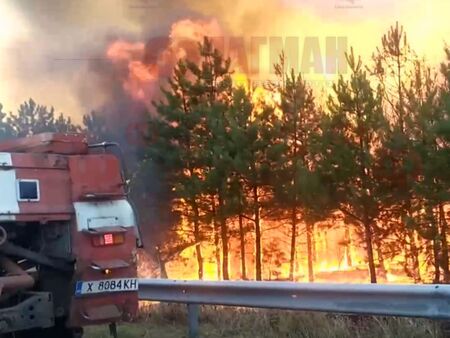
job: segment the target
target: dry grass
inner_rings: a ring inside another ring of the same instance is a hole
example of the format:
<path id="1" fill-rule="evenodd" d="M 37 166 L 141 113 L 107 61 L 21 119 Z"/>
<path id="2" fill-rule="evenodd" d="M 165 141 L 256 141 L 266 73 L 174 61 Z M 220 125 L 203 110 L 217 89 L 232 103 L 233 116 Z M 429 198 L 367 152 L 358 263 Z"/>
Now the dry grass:
<path id="1" fill-rule="evenodd" d="M 417 338 L 427 337 L 440 338 L 440 323 L 419 319 L 351 316 L 272 310 L 261 310 L 212 306 L 204 306 L 201 311 L 200 322 L 201 337 L 272 338 L 276 337 L 291 338 L 322 338 L 326 337 L 347 338 Z M 187 337 L 187 320 L 186 307 L 182 305 L 170 304 L 153 304 L 143 308 L 137 323 L 120 325 L 119 330 L 119 338 L 126 338 L 139 337 L 146 338 L 152 338 Z M 96 327 L 85 330 L 87 338 L 106 338 L 110 336 L 107 327 Z"/>

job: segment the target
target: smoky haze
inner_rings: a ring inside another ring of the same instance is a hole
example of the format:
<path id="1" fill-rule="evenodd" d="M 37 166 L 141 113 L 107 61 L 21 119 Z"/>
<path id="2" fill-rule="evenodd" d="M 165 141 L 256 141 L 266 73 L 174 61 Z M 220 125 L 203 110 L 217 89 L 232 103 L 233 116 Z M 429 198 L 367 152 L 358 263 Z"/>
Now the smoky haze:
<path id="1" fill-rule="evenodd" d="M 116 40 L 122 39 L 128 41 L 147 41 L 154 37 L 167 35 L 173 22 L 183 17 L 199 17 L 194 13 L 189 11 L 183 1 L 117 0 L 70 0 L 66 1 L 50 0 L 35 1 L 31 0 L 15 0 L 7 2 L 11 9 L 19 14 L 26 33 L 11 44 L 6 60 L 10 81 L 11 94 L 18 103 L 31 96 L 44 104 L 51 105 L 63 110 L 67 114 L 79 120 L 82 115 L 92 110 L 101 110 L 106 106 L 110 106 L 112 101 L 118 99 L 122 106 L 125 99 L 120 78 L 126 75 L 118 68 L 113 68 L 105 54 L 108 45 Z M 16 107 L 6 107 L 11 110 Z"/>
<path id="2" fill-rule="evenodd" d="M 122 85 L 116 78 L 119 74 L 104 73 L 107 67 L 103 65 L 107 46 L 113 41 L 120 39 L 130 42 L 148 42 L 151 38 L 168 36 L 173 24 L 181 20 L 208 20 L 215 19 L 223 30 L 231 35 L 294 37 L 316 37 L 323 46 L 325 37 L 347 37 L 349 46 L 354 46 L 356 52 L 367 58 L 380 42 L 376 37 L 382 36 L 389 24 L 399 21 L 414 39 L 416 51 L 436 64 L 443 58 L 442 43 L 449 37 L 448 15 L 450 4 L 447 0 L 431 0 L 427 2 L 415 0 L 396 2 L 385 0 L 375 2 L 366 0 L 264 0 L 256 2 L 252 0 L 243 0 L 233 3 L 221 0 L 206 1 L 202 0 L 75 0 L 1 0 L 0 5 L 0 48 L 5 48 L 0 63 L 2 82 L 0 86 L 0 100 L 7 110 L 13 110 L 27 98 L 32 97 L 41 104 L 52 105 L 75 118 L 93 109 L 97 109 L 108 103 L 122 91 Z M 5 36 L 8 41 L 6 47 L 1 44 Z M 261 55 L 267 64 L 269 59 L 267 55 Z M 1 32 L 6 22 L 6 32 Z"/>

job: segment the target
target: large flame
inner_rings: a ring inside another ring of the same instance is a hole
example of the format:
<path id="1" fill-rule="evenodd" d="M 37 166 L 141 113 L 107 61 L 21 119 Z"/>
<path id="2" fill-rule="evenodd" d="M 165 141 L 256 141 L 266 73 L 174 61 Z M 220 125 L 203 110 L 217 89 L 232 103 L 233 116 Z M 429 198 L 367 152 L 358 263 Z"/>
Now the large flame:
<path id="1" fill-rule="evenodd" d="M 370 283 L 366 254 L 361 239 L 354 229 L 345 224 L 342 217 L 316 224 L 313 236 L 313 250 L 312 254 L 314 275 L 314 280 L 318 282 L 361 283 Z M 263 280 L 285 280 L 289 278 L 290 237 L 289 224 L 284 222 L 262 221 L 263 241 Z M 179 257 L 167 263 L 165 267 L 169 278 L 180 279 L 198 279 L 197 262 L 195 258 L 195 245 L 182 251 Z M 404 251 L 393 257 L 384 259 L 382 267 L 378 261 L 379 257 L 375 253 L 375 259 L 377 263 L 377 275 L 379 282 L 396 283 L 407 283 L 414 282 L 412 277 L 407 276 L 403 268 L 404 258 Z M 306 235 L 304 231 L 300 231 L 297 240 L 294 280 L 308 282 L 308 255 L 306 247 Z M 218 280 L 218 274 L 215 247 L 212 240 L 201 243 L 201 248 L 204 261 L 204 280 Z M 242 279 L 241 268 L 241 255 L 239 239 L 233 236 L 229 241 L 230 279 Z M 246 255 L 247 279 L 255 279 L 254 234 L 250 231 L 245 234 L 246 243 L 245 245 Z M 159 277 L 159 267 L 154 263 L 150 269 L 148 262 L 151 258 L 144 258 L 140 267 L 140 275 L 145 276 Z M 426 256 L 422 252 L 419 257 L 421 262 L 420 271 L 422 277 L 426 277 L 430 272 L 425 264 Z M 230 231 L 237 231 L 238 227 L 237 220 L 230 222 Z M 181 228 L 190 227 L 184 219 Z M 300 224 L 300 229 L 304 229 L 304 225 Z"/>
<path id="2" fill-rule="evenodd" d="M 177 61 L 181 59 L 193 56 L 197 51 L 197 44 L 203 40 L 205 36 L 212 34 L 218 36 L 222 34 L 218 23 L 214 19 L 209 21 L 184 19 L 174 23 L 171 27 L 170 33 L 167 39 L 159 37 L 150 40 L 147 45 L 142 42 L 132 42 L 121 39 L 115 41 L 110 44 L 106 51 L 106 56 L 113 64 L 117 66 L 119 71 L 126 72 L 122 84 L 124 90 L 134 99 L 150 104 L 162 81 L 167 77 Z M 149 53 L 153 54 L 151 60 L 146 60 Z"/>

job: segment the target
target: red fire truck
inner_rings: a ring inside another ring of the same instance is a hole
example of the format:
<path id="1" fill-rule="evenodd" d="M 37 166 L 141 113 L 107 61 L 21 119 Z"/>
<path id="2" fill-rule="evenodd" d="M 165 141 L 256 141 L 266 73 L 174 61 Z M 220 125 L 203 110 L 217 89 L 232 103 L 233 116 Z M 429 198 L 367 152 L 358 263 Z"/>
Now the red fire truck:
<path id="1" fill-rule="evenodd" d="M 0 337 L 82 337 L 82 326 L 130 320 L 136 315 L 138 301 L 137 258 L 136 246 L 139 238 L 134 210 L 127 196 L 127 188 L 120 160 L 110 149 L 115 143 L 103 143 L 89 146 L 84 135 L 47 133 L 0 143 Z M 115 324 L 111 324 L 111 332 L 115 335 Z"/>

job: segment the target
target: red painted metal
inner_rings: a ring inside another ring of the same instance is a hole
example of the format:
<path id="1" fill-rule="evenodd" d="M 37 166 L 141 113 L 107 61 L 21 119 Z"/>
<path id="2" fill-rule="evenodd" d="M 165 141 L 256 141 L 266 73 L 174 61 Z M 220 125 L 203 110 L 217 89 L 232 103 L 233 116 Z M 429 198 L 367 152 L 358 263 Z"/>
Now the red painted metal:
<path id="1" fill-rule="evenodd" d="M 27 168 L 35 170 L 38 169 L 51 169 L 68 170 L 68 161 L 67 156 L 56 154 L 29 153 L 28 153 L 12 153 L 11 155 L 14 168 L 20 168 L 24 169 Z"/>
<path id="2" fill-rule="evenodd" d="M 68 170 L 40 169 L 27 168 L 25 169 L 17 168 L 16 173 L 17 179 L 32 179 L 39 180 L 40 202 L 19 202 L 20 212 L 21 216 L 36 215 L 36 221 L 40 221 L 52 218 L 59 218 L 64 220 L 73 215 L 74 210 L 71 195 L 71 182 Z"/>
<path id="3" fill-rule="evenodd" d="M 88 144 L 85 136 L 80 134 L 45 133 L 35 135 L 28 137 L 15 139 L 4 141 L 0 143 L 0 152 L 16 152 L 20 153 L 24 152 L 35 153 L 52 153 L 69 155 L 78 154 L 87 154 L 88 150 Z"/>
<path id="4" fill-rule="evenodd" d="M 124 183 L 121 176 L 120 165 L 119 161 L 114 155 L 108 154 L 101 154 L 99 155 L 69 156 L 69 163 L 70 175 L 73 183 L 72 188 L 72 199 L 75 201 L 80 201 L 94 199 L 102 199 L 100 200 L 110 199 L 123 198 L 124 194 Z"/>

